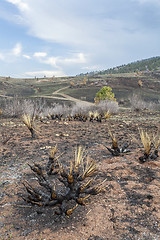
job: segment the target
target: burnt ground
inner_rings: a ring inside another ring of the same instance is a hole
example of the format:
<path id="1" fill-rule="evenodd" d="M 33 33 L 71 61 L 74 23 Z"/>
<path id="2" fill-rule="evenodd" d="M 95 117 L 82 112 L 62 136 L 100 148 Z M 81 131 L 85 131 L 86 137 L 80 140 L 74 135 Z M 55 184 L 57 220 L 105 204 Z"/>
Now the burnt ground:
<path id="1" fill-rule="evenodd" d="M 38 139 L 31 139 L 30 133 L 20 119 L 0 119 L 1 148 L 0 157 L 0 239 L 31 240 L 50 239 L 77 240 L 105 240 L 109 239 L 116 240 L 142 240 L 156 240 L 160 239 L 160 158 L 142 164 L 137 160 L 143 153 L 143 148 L 133 142 L 130 147 L 131 152 L 126 155 L 118 157 L 112 157 L 106 148 L 111 146 L 111 140 L 108 133 L 108 127 L 117 136 L 120 145 L 134 137 L 139 138 L 138 127 L 145 129 L 150 132 L 155 133 L 160 129 L 160 117 L 158 112 L 145 112 L 140 113 L 132 112 L 122 112 L 101 123 L 96 122 L 64 121 L 47 120 L 43 123 L 37 120 L 37 130 Z M 106 180 L 104 190 L 98 195 L 90 197 L 90 203 L 85 206 L 79 206 L 69 218 L 65 216 L 59 216 L 55 214 L 55 208 L 33 206 L 24 202 L 20 195 L 25 192 L 22 182 L 27 179 L 31 181 L 34 179 L 28 164 L 34 162 L 43 165 L 48 161 L 49 148 L 54 146 L 58 144 L 58 154 L 64 152 L 60 159 L 62 162 L 69 161 L 74 158 L 74 150 L 77 145 L 81 145 L 85 146 L 88 153 L 97 163 L 97 176 L 100 181 Z"/>

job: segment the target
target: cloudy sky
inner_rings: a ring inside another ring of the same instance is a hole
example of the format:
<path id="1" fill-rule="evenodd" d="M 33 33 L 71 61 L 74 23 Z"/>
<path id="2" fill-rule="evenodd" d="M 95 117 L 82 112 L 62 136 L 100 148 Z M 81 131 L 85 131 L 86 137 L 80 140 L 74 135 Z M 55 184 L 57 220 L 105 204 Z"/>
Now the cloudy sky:
<path id="1" fill-rule="evenodd" d="M 47 76 L 69 76 L 87 72 L 106 69 L 131 62 L 155 56 L 160 56 L 160 0 L 58 0 L 0 0 L 0 76 L 22 77 Z"/>

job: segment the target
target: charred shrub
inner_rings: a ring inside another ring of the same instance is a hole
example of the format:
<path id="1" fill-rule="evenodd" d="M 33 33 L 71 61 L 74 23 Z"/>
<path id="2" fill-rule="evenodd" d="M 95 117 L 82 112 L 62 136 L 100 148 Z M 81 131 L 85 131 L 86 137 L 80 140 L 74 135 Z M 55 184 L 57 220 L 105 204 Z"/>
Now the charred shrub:
<path id="1" fill-rule="evenodd" d="M 141 163 L 143 163 L 150 160 L 155 160 L 159 157 L 158 152 L 159 147 L 160 143 L 160 139 L 159 134 L 157 134 L 153 136 L 152 136 L 145 131 L 141 129 L 140 131 L 139 129 L 141 142 L 142 143 L 144 150 L 143 156 L 140 156 L 139 159 Z"/>
<path id="2" fill-rule="evenodd" d="M 109 130 L 109 134 L 112 140 L 112 144 L 111 148 L 108 148 L 107 146 L 108 151 L 114 156 L 119 156 L 124 154 L 130 152 L 130 150 L 128 148 L 131 143 L 131 141 L 129 142 L 124 143 L 122 147 L 119 147 L 118 141 L 115 135 Z"/>
<path id="3" fill-rule="evenodd" d="M 36 177 L 36 183 L 34 184 L 27 181 L 24 184 L 26 192 L 24 196 L 23 194 L 23 199 L 28 203 L 40 206 L 49 206 L 59 208 L 54 212 L 57 214 L 66 214 L 67 216 L 71 215 L 76 208 L 80 205 L 85 205 L 89 198 L 93 195 L 97 195 L 102 189 L 102 184 L 97 184 L 95 177 L 96 170 L 97 170 L 95 161 L 86 156 L 85 149 L 80 146 L 75 151 L 75 159 L 63 164 L 59 161 L 59 157 L 56 157 L 57 149 L 57 145 L 55 148 L 51 149 L 49 159 L 47 165 L 43 167 L 38 164 L 34 164 L 33 166 L 29 165 L 33 173 Z"/>

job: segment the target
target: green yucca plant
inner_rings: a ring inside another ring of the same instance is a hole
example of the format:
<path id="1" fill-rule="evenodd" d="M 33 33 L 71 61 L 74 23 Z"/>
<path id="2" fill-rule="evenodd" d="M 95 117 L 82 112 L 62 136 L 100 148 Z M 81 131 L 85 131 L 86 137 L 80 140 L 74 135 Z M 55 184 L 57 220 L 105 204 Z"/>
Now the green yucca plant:
<path id="1" fill-rule="evenodd" d="M 54 213 L 61 214 L 65 213 L 67 216 L 71 215 L 78 205 L 85 205 L 87 200 L 91 195 L 95 195 L 101 192 L 103 183 L 97 185 L 97 180 L 93 179 L 97 169 L 95 161 L 86 156 L 86 152 L 84 148 L 80 145 L 75 151 L 75 158 L 69 162 L 69 166 L 67 166 L 61 163 L 58 158 L 55 157 L 57 150 L 57 145 L 50 153 L 50 157 L 53 161 L 48 161 L 47 167 L 43 167 L 38 164 L 34 164 L 33 166 L 29 166 L 36 176 L 40 188 L 32 186 L 27 180 L 24 184 L 26 190 L 26 194 L 22 197 L 26 202 L 40 206 L 56 206 L 60 209 Z M 51 165 L 52 171 L 48 172 L 49 167 Z M 58 171 L 53 168 L 58 165 Z"/>
<path id="2" fill-rule="evenodd" d="M 24 114 L 22 117 L 23 122 L 27 127 L 29 130 L 33 139 L 34 138 L 36 137 L 34 123 L 35 118 L 34 115 L 32 116 L 28 114 Z"/>

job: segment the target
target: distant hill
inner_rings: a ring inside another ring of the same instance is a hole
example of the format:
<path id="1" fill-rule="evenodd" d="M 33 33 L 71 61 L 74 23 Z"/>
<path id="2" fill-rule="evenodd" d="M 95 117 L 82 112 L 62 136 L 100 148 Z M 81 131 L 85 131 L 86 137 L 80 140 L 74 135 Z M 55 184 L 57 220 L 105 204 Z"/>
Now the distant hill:
<path id="1" fill-rule="evenodd" d="M 53 105 L 55 103 L 72 105 L 74 102 L 87 101 L 93 103 L 97 92 L 104 86 L 110 86 L 112 89 L 118 102 L 124 107 L 128 107 L 130 103 L 130 98 L 135 94 L 140 95 L 142 99 L 148 102 L 160 103 L 160 57 L 155 57 L 145 60 L 139 61 L 125 65 L 99 72 L 95 72 L 92 74 L 86 76 L 82 75 L 68 77 L 38 78 L 24 79 L 8 77 L 0 77 L 0 108 L 6 104 L 6 100 L 23 99 L 30 99 L 34 101 L 34 99 L 42 99 L 46 101 L 49 105 Z M 142 83 L 142 87 L 139 84 L 140 79 Z"/>
<path id="2" fill-rule="evenodd" d="M 96 74 L 100 75 L 107 74 L 124 73 L 136 72 L 143 71 L 155 71 L 160 70 L 160 57 L 156 56 L 158 57 L 154 57 L 138 61 L 127 64 L 126 64 L 112 68 L 98 72 L 95 73 L 96 76 Z"/>

